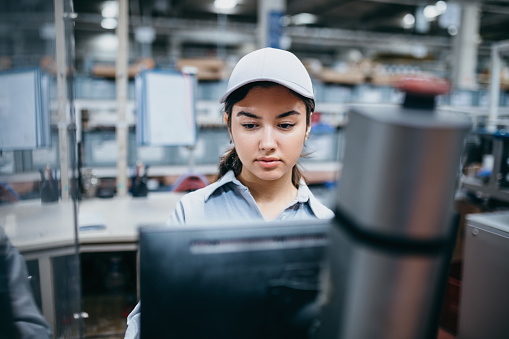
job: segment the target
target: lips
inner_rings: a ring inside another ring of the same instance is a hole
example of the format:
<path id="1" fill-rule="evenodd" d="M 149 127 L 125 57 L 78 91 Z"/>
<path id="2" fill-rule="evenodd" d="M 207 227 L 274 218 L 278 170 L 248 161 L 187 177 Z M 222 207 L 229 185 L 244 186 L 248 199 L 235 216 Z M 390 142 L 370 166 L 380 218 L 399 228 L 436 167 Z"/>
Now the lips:
<path id="1" fill-rule="evenodd" d="M 278 166 L 281 162 L 278 158 L 266 157 L 262 157 L 255 160 L 264 168 L 274 168 Z"/>

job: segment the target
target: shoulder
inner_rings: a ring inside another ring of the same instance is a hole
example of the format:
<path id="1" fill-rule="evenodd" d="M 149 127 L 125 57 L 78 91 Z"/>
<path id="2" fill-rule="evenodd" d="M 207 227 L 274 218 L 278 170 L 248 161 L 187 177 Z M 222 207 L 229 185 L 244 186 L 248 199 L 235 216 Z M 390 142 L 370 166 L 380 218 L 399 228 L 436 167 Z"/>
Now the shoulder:
<path id="1" fill-rule="evenodd" d="M 183 224 L 191 222 L 197 218 L 201 218 L 203 214 L 203 207 L 205 200 L 205 198 L 208 194 L 208 185 L 207 187 L 191 192 L 185 195 L 178 201 L 172 214 L 167 222 L 168 225 L 172 225 Z"/>
<path id="2" fill-rule="evenodd" d="M 309 201 L 309 204 L 313 212 L 318 219 L 331 219 L 335 216 L 332 210 L 331 210 L 320 202 L 311 194 Z"/>
<path id="3" fill-rule="evenodd" d="M 233 181 L 234 177 L 230 178 L 227 173 L 223 178 L 201 189 L 189 193 L 182 197 L 177 204 L 174 211 L 168 220 L 168 224 L 180 224 L 187 223 L 202 222 L 205 218 L 206 211 L 205 210 L 205 206 L 210 200 L 212 196 L 216 197 L 217 196 L 216 192 L 224 193 L 229 183 Z M 217 204 L 217 201 L 213 202 Z"/>
<path id="4" fill-rule="evenodd" d="M 334 213 L 317 199 L 303 180 L 301 180 L 298 192 L 297 200 L 301 202 L 306 202 L 311 210 L 315 217 L 319 219 L 331 219 L 334 217 Z"/>
<path id="5" fill-rule="evenodd" d="M 193 206 L 206 203 L 213 194 L 217 191 L 221 191 L 233 180 L 228 176 L 228 174 L 223 177 L 217 181 L 205 187 L 189 193 L 182 198 L 180 202 L 186 205 Z"/>

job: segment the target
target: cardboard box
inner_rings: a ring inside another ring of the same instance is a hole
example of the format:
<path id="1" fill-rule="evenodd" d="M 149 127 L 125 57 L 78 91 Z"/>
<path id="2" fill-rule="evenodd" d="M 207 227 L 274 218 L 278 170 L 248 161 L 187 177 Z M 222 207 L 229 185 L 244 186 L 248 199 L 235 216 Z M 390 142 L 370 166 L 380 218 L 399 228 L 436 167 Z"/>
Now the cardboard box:
<path id="1" fill-rule="evenodd" d="M 223 60 L 216 58 L 191 58 L 187 59 L 179 59 L 176 64 L 176 68 L 180 71 L 191 68 L 195 68 L 198 80 L 222 80 L 228 76 L 226 64 Z"/>
<path id="2" fill-rule="evenodd" d="M 341 72 L 328 68 L 324 68 L 320 73 L 319 78 L 324 82 L 328 83 L 351 84 L 359 84 L 365 82 L 365 76 L 360 70 L 352 69 L 345 72 Z"/>

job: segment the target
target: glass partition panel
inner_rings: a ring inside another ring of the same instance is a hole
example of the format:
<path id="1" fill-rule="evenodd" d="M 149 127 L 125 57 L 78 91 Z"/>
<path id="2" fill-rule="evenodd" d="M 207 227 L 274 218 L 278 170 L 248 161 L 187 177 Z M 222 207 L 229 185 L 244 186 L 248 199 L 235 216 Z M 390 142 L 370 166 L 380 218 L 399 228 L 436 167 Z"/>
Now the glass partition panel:
<path id="1" fill-rule="evenodd" d="M 74 192 L 76 160 L 76 140 L 73 130 L 74 125 L 72 88 L 73 76 L 73 13 L 71 0 L 49 1 L 0 1 L 0 306 L 2 317 L 1 331 L 9 337 L 66 338 L 82 338 L 81 283 L 77 235 L 77 203 Z"/>

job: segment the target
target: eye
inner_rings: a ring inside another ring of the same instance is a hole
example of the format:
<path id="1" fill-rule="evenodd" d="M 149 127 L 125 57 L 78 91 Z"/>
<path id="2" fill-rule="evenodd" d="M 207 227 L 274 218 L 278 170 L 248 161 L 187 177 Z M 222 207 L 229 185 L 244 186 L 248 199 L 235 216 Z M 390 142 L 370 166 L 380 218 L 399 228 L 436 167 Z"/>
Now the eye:
<path id="1" fill-rule="evenodd" d="M 252 130 L 256 128 L 258 126 L 255 124 L 249 123 L 245 123 L 241 125 L 243 126 L 243 127 L 248 130 Z"/>
<path id="2" fill-rule="evenodd" d="M 288 130 L 294 127 L 295 125 L 296 124 L 288 123 L 282 123 L 278 125 L 280 126 L 279 127 L 284 130 Z"/>

